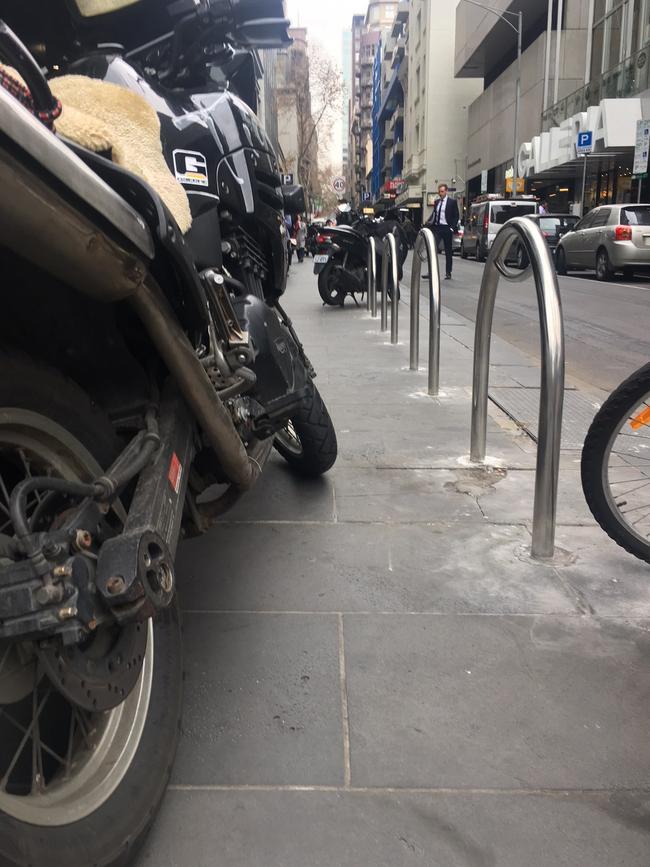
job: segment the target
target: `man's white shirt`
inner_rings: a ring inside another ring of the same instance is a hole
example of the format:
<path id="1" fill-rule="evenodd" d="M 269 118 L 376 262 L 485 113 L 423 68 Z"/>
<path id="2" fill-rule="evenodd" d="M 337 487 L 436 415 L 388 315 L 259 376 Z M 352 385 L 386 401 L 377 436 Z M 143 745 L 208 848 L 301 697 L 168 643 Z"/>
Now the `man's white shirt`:
<path id="1" fill-rule="evenodd" d="M 449 196 L 445 196 L 444 199 L 439 199 L 436 205 L 436 213 L 437 217 L 436 224 L 446 226 L 448 225 L 446 218 L 446 205 L 448 197 Z"/>

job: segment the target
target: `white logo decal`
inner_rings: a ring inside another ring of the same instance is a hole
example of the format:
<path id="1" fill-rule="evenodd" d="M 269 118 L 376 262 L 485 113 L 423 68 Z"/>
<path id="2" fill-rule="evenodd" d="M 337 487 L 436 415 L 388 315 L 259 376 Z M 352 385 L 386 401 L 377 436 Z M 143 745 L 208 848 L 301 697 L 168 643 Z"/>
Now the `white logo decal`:
<path id="1" fill-rule="evenodd" d="M 173 150 L 173 156 L 174 170 L 176 179 L 183 184 L 195 185 L 208 187 L 207 162 L 205 156 L 198 152 L 182 150 Z"/>

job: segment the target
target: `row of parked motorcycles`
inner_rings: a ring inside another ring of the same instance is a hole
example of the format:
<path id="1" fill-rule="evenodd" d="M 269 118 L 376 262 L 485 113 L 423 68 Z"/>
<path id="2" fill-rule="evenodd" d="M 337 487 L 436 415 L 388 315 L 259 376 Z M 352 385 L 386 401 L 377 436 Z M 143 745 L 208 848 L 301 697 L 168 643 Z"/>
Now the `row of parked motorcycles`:
<path id="1" fill-rule="evenodd" d="M 324 305 L 343 306 L 348 295 L 358 304 L 357 295 L 362 297 L 367 290 L 368 282 L 368 267 L 370 252 L 370 239 L 375 238 L 375 273 L 381 274 L 383 255 L 383 240 L 389 233 L 395 236 L 397 253 L 398 279 L 402 279 L 403 273 L 402 269 L 412 243 L 409 233 L 399 220 L 390 218 L 382 219 L 346 218 L 348 212 L 344 212 L 344 219 L 337 219 L 338 226 L 323 226 L 317 238 L 321 239 L 321 246 L 314 256 L 314 273 L 318 275 L 318 291 Z M 388 293 L 392 296 L 392 287 L 388 286 Z"/>
<path id="2" fill-rule="evenodd" d="M 0 245 L 3 309 L 0 325 L 0 863 L 4 867 L 106 867 L 131 863 L 156 813 L 170 776 L 179 735 L 182 692 L 182 650 L 174 557 L 180 537 L 202 533 L 256 483 L 274 447 L 300 476 L 318 476 L 333 466 L 337 451 L 335 431 L 314 382 L 315 372 L 280 301 L 286 288 L 287 249 L 283 212 L 302 212 L 306 206 L 300 188 L 283 188 L 276 155 L 250 105 L 256 79 L 252 47 L 278 47 L 290 43 L 284 0 L 48 0 L 47 4 L 0 0 Z M 138 130 L 154 126 L 154 141 L 147 151 Z M 137 155 L 125 167 L 123 155 L 135 146 Z"/>

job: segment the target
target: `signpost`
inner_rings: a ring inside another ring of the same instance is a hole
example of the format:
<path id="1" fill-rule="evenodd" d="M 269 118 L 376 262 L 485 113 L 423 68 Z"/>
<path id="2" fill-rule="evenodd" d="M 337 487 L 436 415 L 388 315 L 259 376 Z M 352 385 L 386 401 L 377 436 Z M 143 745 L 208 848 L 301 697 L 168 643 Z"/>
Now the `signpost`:
<path id="1" fill-rule="evenodd" d="M 337 177 L 332 180 L 332 188 L 335 193 L 340 196 L 344 195 L 346 191 L 346 183 L 345 178 L 341 177 Z"/>
<path id="2" fill-rule="evenodd" d="M 285 186 L 292 186 L 294 183 L 294 173 L 286 173 L 282 175 L 282 184 Z"/>
<path id="3" fill-rule="evenodd" d="M 362 193 L 362 201 L 365 202 L 369 202 L 371 199 L 371 193 L 366 191 Z"/>
<path id="4" fill-rule="evenodd" d="M 648 166 L 648 157 L 650 149 L 650 120 L 638 120 L 637 124 L 636 139 L 633 170 L 633 174 L 638 180 L 638 202 L 641 202 L 642 179 L 647 176 Z"/>
<path id="5" fill-rule="evenodd" d="M 583 172 L 582 189 L 580 203 L 580 217 L 584 216 L 584 203 L 586 187 L 587 165 L 588 156 L 592 153 L 594 148 L 593 131 L 582 131 L 578 133 L 576 143 L 576 154 L 584 159 L 583 168 Z"/>

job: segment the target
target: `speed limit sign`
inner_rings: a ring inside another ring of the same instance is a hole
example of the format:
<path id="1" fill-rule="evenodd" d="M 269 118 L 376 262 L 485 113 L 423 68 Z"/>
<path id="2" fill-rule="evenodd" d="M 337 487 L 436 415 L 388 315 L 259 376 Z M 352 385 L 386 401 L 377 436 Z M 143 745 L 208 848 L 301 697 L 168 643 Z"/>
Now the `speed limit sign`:
<path id="1" fill-rule="evenodd" d="M 332 190 L 339 195 L 343 195 L 346 190 L 346 183 L 345 178 L 341 177 L 335 177 L 332 182 Z"/>

